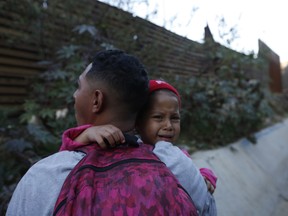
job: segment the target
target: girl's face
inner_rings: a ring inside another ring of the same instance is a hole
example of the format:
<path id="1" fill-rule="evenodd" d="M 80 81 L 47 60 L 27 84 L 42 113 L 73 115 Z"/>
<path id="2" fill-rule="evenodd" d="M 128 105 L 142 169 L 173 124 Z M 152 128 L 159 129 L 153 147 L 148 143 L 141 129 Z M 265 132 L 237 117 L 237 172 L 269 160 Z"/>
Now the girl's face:
<path id="1" fill-rule="evenodd" d="M 180 116 L 178 99 L 176 95 L 170 91 L 164 90 L 158 90 L 152 94 L 149 98 L 149 104 L 148 108 L 140 118 L 141 119 L 138 123 L 137 128 L 144 143 L 151 144 L 155 144 L 159 141 L 175 142 L 179 136 L 180 132 Z"/>

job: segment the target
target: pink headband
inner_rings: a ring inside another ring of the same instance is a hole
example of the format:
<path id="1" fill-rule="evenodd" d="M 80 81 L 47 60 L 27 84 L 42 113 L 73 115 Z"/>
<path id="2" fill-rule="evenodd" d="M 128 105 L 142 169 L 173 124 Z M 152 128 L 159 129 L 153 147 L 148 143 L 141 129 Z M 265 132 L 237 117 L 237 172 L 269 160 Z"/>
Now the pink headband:
<path id="1" fill-rule="evenodd" d="M 178 92 L 173 86 L 166 82 L 161 80 L 150 80 L 149 83 L 149 93 L 151 93 L 157 90 L 159 90 L 164 89 L 169 90 L 176 94 L 178 98 L 179 105 L 180 107 L 181 103 L 180 94 Z"/>

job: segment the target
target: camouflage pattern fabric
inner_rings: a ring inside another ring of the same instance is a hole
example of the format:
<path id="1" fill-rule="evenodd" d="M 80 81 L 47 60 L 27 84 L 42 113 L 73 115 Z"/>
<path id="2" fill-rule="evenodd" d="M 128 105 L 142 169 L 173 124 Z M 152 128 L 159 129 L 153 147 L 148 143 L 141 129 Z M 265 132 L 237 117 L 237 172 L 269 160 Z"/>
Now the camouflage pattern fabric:
<path id="1" fill-rule="evenodd" d="M 191 199 L 168 168 L 152 153 L 153 146 L 142 144 L 138 147 L 124 146 L 114 149 L 102 150 L 96 144 L 79 149 L 87 154 L 75 167 L 70 173 L 64 183 L 54 209 L 54 215 L 69 215 L 90 216 L 95 215 L 100 216 L 125 215 L 130 216 L 177 215 L 197 215 L 196 210 Z"/>

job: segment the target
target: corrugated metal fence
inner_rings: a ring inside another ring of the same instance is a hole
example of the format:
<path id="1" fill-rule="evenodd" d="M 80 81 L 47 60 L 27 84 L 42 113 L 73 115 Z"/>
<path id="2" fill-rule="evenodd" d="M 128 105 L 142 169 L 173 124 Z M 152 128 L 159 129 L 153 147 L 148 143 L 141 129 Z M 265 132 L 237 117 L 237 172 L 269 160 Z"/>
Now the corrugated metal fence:
<path id="1" fill-rule="evenodd" d="M 44 65 L 38 62 L 49 59 L 55 55 L 55 51 L 67 43 L 71 42 L 73 33 L 72 29 L 77 25 L 86 24 L 94 25 L 102 34 L 98 37 L 105 42 L 138 55 L 147 67 L 149 71 L 150 78 L 168 78 L 175 80 L 177 76 L 186 79 L 206 69 L 209 64 L 205 56 L 209 51 L 206 46 L 187 39 L 149 22 L 138 17 L 133 17 L 131 14 L 97 1 L 93 0 L 71 1 L 66 0 L 60 1 L 48 1 L 48 7 L 41 7 L 43 1 L 37 0 L 32 1 L 22 0 L 21 3 L 15 0 L 2 0 L 0 6 L 0 106 L 16 106 L 22 104 L 29 92 L 29 87 L 34 84 L 29 81 L 30 79 L 46 69 Z"/>

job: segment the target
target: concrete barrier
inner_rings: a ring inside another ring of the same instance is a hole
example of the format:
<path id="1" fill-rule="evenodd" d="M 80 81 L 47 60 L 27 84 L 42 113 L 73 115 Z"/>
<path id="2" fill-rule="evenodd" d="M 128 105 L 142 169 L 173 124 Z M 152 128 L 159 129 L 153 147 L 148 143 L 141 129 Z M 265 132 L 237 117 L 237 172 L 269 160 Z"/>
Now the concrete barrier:
<path id="1" fill-rule="evenodd" d="M 246 139 L 242 139 L 225 147 L 214 150 L 204 151 L 199 151 L 191 155 L 197 167 L 207 167 L 212 169 L 218 177 L 217 187 L 214 194 L 216 201 L 219 216 L 288 216 L 288 118 L 282 122 L 263 130 L 256 134 L 257 144 L 252 144 Z"/>

